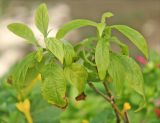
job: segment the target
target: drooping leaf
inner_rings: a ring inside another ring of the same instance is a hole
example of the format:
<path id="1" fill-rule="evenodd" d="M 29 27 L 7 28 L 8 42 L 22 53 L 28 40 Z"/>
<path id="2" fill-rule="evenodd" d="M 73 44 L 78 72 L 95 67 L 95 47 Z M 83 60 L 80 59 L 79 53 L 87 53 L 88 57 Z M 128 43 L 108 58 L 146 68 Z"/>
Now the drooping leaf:
<path id="1" fill-rule="evenodd" d="M 144 98 L 145 100 L 143 85 L 143 76 L 140 68 L 135 61 L 131 58 L 127 56 L 113 53 L 111 53 L 110 57 L 111 61 L 108 70 L 109 75 L 111 76 L 113 80 L 113 84 L 115 89 L 116 95 L 121 96 L 123 90 L 125 86 L 128 87 L 124 89 L 128 89 L 131 92 L 135 92 L 142 96 L 144 101 Z"/>
<path id="2" fill-rule="evenodd" d="M 47 37 L 47 32 L 48 34 L 47 30 L 48 32 L 48 27 L 49 19 L 47 7 L 45 4 L 41 4 L 36 11 L 35 16 L 35 23 L 40 32 L 45 36 L 43 37 Z"/>
<path id="3" fill-rule="evenodd" d="M 61 41 L 54 38 L 47 38 L 46 41 L 46 47 L 54 54 L 57 59 L 59 59 L 59 61 L 63 64 L 64 57 L 64 53 L 63 44 Z"/>
<path id="4" fill-rule="evenodd" d="M 62 26 L 59 30 L 56 35 L 56 38 L 60 39 L 64 37 L 67 33 L 73 30 L 77 29 L 81 27 L 88 26 L 92 26 L 96 27 L 97 25 L 97 23 L 89 20 L 83 19 L 77 19 L 72 21 L 71 21 Z"/>
<path id="5" fill-rule="evenodd" d="M 146 57 L 147 59 L 148 57 L 148 49 L 146 41 L 142 35 L 137 31 L 136 30 L 129 27 L 125 25 L 115 25 L 111 27 L 115 28 L 122 33 L 136 46 Z"/>
<path id="6" fill-rule="evenodd" d="M 47 100 L 48 103 L 53 104 L 61 108 L 66 108 L 67 104 L 66 93 L 66 81 L 64 75 L 63 69 L 58 65 L 53 63 L 46 65 L 42 73 L 42 94 L 45 100 Z"/>
<path id="7" fill-rule="evenodd" d="M 95 54 L 95 60 L 97 67 L 98 73 L 100 80 L 103 80 L 105 78 L 107 69 L 108 69 L 109 61 L 109 41 L 102 39 L 100 39 L 97 44 Z"/>
<path id="8" fill-rule="evenodd" d="M 70 66 L 66 67 L 65 66 L 64 72 L 65 70 L 65 75 L 68 82 L 70 82 L 73 86 L 77 88 L 78 92 L 78 95 L 82 94 L 84 92 L 88 76 L 87 70 L 81 65 L 77 63 L 72 63 Z"/>
<path id="9" fill-rule="evenodd" d="M 82 47 L 88 48 L 92 48 L 92 46 L 95 40 L 97 40 L 97 38 L 95 37 L 90 37 L 88 38 L 87 38 L 77 43 L 74 47 L 74 48 L 77 52 L 80 48 L 81 51 Z"/>
<path id="10" fill-rule="evenodd" d="M 39 73 L 37 69 L 34 68 L 36 64 L 35 56 L 35 52 L 32 53 L 28 55 L 18 64 L 17 65 L 14 69 L 10 76 L 11 76 L 12 82 L 13 80 L 13 85 L 19 93 L 20 92 L 24 90 L 24 89 L 28 87 L 33 79 L 35 79 L 38 74 Z"/>
<path id="11" fill-rule="evenodd" d="M 119 40 L 117 39 L 119 38 L 113 37 L 112 36 L 110 40 L 114 43 L 118 44 L 121 49 L 121 52 L 125 55 L 129 55 L 129 50 L 127 45 L 123 43 Z"/>
<path id="12" fill-rule="evenodd" d="M 73 58 L 74 58 L 76 54 L 72 45 L 68 42 L 64 42 L 64 46 L 63 44 L 64 48 L 64 60 L 66 65 L 68 65 L 72 64 L 73 60 Z"/>
<path id="13" fill-rule="evenodd" d="M 128 59 L 130 60 L 126 59 L 125 59 L 128 63 L 130 70 L 130 74 L 127 75 L 129 76 L 125 76 L 128 78 L 126 78 L 128 82 L 128 86 L 138 93 L 142 96 L 145 97 L 144 92 L 143 82 L 144 83 L 142 72 L 141 69 L 137 63 L 131 58 Z"/>
<path id="14" fill-rule="evenodd" d="M 20 23 L 13 23 L 11 24 L 10 24 L 7 26 L 10 31 L 24 39 L 28 41 L 26 42 L 37 45 L 37 42 L 35 37 L 32 31 L 29 27 L 24 24 Z"/>
<path id="15" fill-rule="evenodd" d="M 141 69 L 137 63 L 131 58 L 128 60 L 128 65 L 130 65 L 130 73 L 129 73 L 127 77 L 126 75 L 127 86 L 140 95 L 142 98 L 141 102 L 139 103 L 139 107 L 140 108 L 136 109 L 135 113 L 136 112 L 142 109 L 146 104 L 145 99 L 144 86 L 143 82 L 144 84 L 144 81 Z M 127 62 L 127 59 L 126 60 Z"/>

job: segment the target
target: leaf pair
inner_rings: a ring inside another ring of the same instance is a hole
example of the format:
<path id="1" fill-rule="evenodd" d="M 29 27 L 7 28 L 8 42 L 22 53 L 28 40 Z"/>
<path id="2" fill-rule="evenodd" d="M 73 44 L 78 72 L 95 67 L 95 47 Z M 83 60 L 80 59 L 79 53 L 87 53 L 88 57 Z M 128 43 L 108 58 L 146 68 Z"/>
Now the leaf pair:
<path id="1" fill-rule="evenodd" d="M 8 29 L 15 34 L 26 40 L 28 41 L 26 42 L 33 44 L 37 46 L 39 46 L 39 45 L 32 31 L 29 27 L 24 24 L 20 23 L 13 23 L 8 25 Z M 47 37 L 48 31 L 48 27 L 49 19 L 48 12 L 47 8 L 45 4 L 41 4 L 37 10 L 35 16 L 35 23 L 40 32 L 45 36 L 43 37 Z"/>

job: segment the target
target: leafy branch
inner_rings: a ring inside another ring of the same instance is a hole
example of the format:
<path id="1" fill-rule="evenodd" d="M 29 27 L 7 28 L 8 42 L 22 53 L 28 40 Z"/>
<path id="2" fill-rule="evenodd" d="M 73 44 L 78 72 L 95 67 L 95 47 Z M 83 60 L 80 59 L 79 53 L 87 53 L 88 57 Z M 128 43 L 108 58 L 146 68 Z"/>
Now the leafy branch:
<path id="1" fill-rule="evenodd" d="M 67 93 L 69 84 L 77 89 L 77 96 L 74 98 L 79 101 L 84 100 L 86 96 L 85 91 L 87 83 L 97 94 L 103 97 L 106 101 L 110 103 L 115 113 L 117 123 L 120 123 L 122 119 L 125 123 L 129 123 L 127 112 L 128 109 L 130 109 L 130 105 L 125 105 L 122 112 L 116 103 L 116 100 L 112 93 L 116 96 L 125 96 L 122 91 L 126 90 L 132 93 L 138 93 L 141 97 L 141 101 L 144 105 L 145 99 L 143 84 L 143 77 L 139 65 L 129 55 L 129 51 L 128 46 L 119 40 L 116 36 L 112 34 L 112 30 L 117 30 L 125 36 L 144 54 L 147 59 L 148 57 L 148 51 L 147 44 L 143 36 L 139 32 L 132 28 L 125 25 L 109 25 L 105 23 L 106 20 L 114 15 L 110 12 L 103 13 L 100 23 L 89 20 L 83 19 L 79 19 L 73 20 L 63 25 L 58 31 L 55 37 L 48 37 L 49 29 L 48 30 L 49 16 L 46 4 L 41 4 L 36 11 L 35 18 L 35 24 L 42 35 L 43 35 L 46 48 L 44 48 L 39 45 L 38 41 L 29 27 L 24 24 L 20 23 L 13 23 L 8 25 L 8 29 L 15 34 L 26 40 L 30 43 L 36 46 L 36 51 L 34 51 L 28 55 L 21 61 L 17 65 L 10 75 L 12 83 L 13 88 L 16 90 L 18 99 L 20 102 L 25 100 L 32 91 L 34 84 L 32 83 L 37 76 L 41 76 L 41 93 L 44 99 L 49 103 L 63 109 L 67 107 L 69 102 Z M 75 45 L 75 46 L 65 40 L 65 36 L 71 31 L 86 26 L 94 27 L 97 33 L 93 38 L 87 38 L 80 42 Z M 93 82 L 97 82 L 102 83 L 106 91 L 106 95 L 100 91 L 94 86 Z M 111 43 L 114 43 L 120 47 L 121 51 L 117 53 L 112 50 Z M 111 82 L 112 88 L 109 90 L 107 77 L 111 78 Z M 142 108 L 144 106 L 140 106 L 138 110 Z M 27 89 L 27 92 L 23 91 Z"/>

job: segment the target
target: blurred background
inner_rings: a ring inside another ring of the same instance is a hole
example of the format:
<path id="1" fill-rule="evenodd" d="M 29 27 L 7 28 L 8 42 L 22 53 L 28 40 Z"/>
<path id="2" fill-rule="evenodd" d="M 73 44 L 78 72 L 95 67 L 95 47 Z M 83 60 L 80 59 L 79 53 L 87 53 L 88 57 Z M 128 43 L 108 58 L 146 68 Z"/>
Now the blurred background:
<path id="1" fill-rule="evenodd" d="M 7 70 L 8 70 L 10 66 L 25 55 L 29 51 L 34 48 L 27 44 L 20 38 L 16 36 L 7 30 L 7 25 L 13 22 L 20 22 L 28 24 L 32 28 L 35 33 L 37 38 L 41 41 L 41 36 L 34 24 L 34 13 L 35 9 L 40 3 L 45 2 L 48 6 L 50 18 L 50 29 L 52 29 L 52 33 L 49 35 L 54 35 L 59 27 L 70 20 L 80 18 L 90 19 L 92 20 L 99 21 L 102 14 L 108 11 L 113 12 L 115 16 L 108 20 L 108 24 L 125 24 L 130 26 L 136 29 L 142 33 L 147 40 L 149 45 L 150 49 L 155 49 L 160 52 L 160 0 L 0 0 L 0 77 L 2 77 Z M 67 39 L 75 43 L 75 42 L 79 41 L 85 37 L 93 35 L 96 32 L 91 28 L 83 29 L 72 32 L 68 35 L 67 34 Z M 140 53 L 130 44 L 132 50 L 132 54 Z M 43 41 L 42 44 L 43 46 Z"/>

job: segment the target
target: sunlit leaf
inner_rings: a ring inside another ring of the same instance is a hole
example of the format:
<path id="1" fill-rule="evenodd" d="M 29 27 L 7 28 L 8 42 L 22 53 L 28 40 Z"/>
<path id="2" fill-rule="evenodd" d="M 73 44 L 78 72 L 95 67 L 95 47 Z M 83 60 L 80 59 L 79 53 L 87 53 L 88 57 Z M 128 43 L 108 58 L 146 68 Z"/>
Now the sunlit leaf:
<path id="1" fill-rule="evenodd" d="M 137 31 L 136 30 L 129 27 L 125 25 L 115 25 L 111 27 L 115 28 L 122 33 L 136 46 L 146 57 L 147 59 L 148 57 L 148 50 L 147 43 L 143 36 Z"/>
<path id="2" fill-rule="evenodd" d="M 81 27 L 88 26 L 92 26 L 96 27 L 97 25 L 98 24 L 94 22 L 89 20 L 83 19 L 76 19 L 78 20 L 74 20 L 67 23 L 60 28 L 56 35 L 56 38 L 60 39 L 61 38 L 62 38 L 69 32 L 73 30 L 77 29 Z"/>
<path id="3" fill-rule="evenodd" d="M 36 11 L 35 16 L 35 23 L 40 32 L 45 36 L 43 37 L 47 37 L 48 26 L 49 20 L 48 12 L 47 8 L 45 4 L 41 4 Z"/>
<path id="4" fill-rule="evenodd" d="M 11 24 L 10 24 L 7 26 L 10 31 L 24 39 L 28 41 L 26 42 L 37 45 L 37 42 L 35 37 L 32 31 L 29 27 L 24 24 L 20 23 L 13 23 Z"/>
<path id="5" fill-rule="evenodd" d="M 107 40 L 101 39 L 100 39 L 97 44 L 95 54 L 95 61 L 97 66 L 98 72 L 98 73 L 100 80 L 103 80 L 105 78 L 107 69 L 108 69 L 109 61 L 109 42 Z"/>

